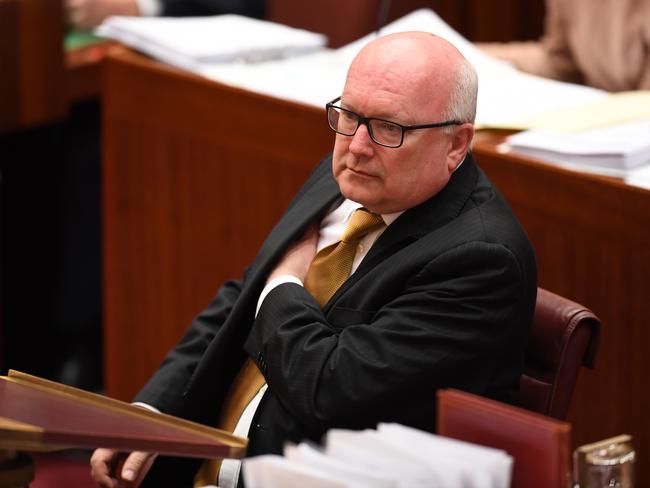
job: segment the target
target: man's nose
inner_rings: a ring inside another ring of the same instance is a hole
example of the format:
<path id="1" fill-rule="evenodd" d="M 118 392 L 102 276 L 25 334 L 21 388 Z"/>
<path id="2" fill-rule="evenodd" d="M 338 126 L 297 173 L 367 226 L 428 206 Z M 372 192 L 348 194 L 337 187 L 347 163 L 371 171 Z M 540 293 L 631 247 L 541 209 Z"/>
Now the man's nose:
<path id="1" fill-rule="evenodd" d="M 354 155 L 372 156 L 374 149 L 374 143 L 370 136 L 368 128 L 365 124 L 360 124 L 356 132 L 352 137 L 352 141 L 350 142 L 349 149 Z"/>

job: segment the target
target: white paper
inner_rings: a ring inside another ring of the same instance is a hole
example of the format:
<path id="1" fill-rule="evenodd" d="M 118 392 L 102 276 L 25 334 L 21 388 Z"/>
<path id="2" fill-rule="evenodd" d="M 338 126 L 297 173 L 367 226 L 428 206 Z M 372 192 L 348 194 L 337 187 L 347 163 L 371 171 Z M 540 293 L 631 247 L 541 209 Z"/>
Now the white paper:
<path id="1" fill-rule="evenodd" d="M 379 437 L 392 445 L 413 455 L 423 463 L 435 470 L 441 469 L 445 477 L 455 480 L 457 486 L 462 486 L 468 488 L 508 488 L 510 484 L 513 460 L 505 451 L 482 446 L 444 437 L 394 423 L 388 424 L 381 423 L 378 428 Z"/>
<path id="2" fill-rule="evenodd" d="M 626 170 L 650 164 L 650 119 L 644 119 L 638 121 L 595 129 L 569 133 L 559 133 L 546 130 L 540 130 L 534 129 L 514 134 L 507 139 L 506 144 L 515 152 L 535 157 L 560 164 L 567 164 L 581 167 L 586 166 L 617 170 Z"/>
<path id="3" fill-rule="evenodd" d="M 256 62 L 301 54 L 322 48 L 328 39 L 323 35 L 271 22 L 232 14 L 224 15 L 200 17 L 130 17 L 114 16 L 107 19 L 96 29 L 96 33 L 101 36 L 114 39 L 172 65 L 195 71 L 204 63 L 243 62 Z"/>
<path id="4" fill-rule="evenodd" d="M 305 443 L 301 443 L 298 445 L 290 445 L 284 448 L 284 454 L 285 458 L 294 463 L 320 470 L 337 479 L 353 484 L 359 488 L 398 488 L 399 484 L 396 478 L 388 475 L 383 475 L 379 474 L 374 471 L 343 461 L 327 456 L 323 451 Z"/>
<path id="5" fill-rule="evenodd" d="M 428 488 L 432 486 L 439 487 L 448 486 L 439 478 L 440 473 L 434 472 L 411 455 L 381 440 L 377 432 L 372 430 L 356 431 L 333 429 L 328 432 L 326 438 L 325 453 L 330 457 L 359 466 L 398 481 L 400 488 Z"/>
<path id="6" fill-rule="evenodd" d="M 248 488 L 358 488 L 351 484 L 340 481 L 336 478 L 332 479 L 326 472 L 306 466 L 298 465 L 283 457 L 272 455 L 265 455 L 246 459 L 243 463 L 243 470 L 244 482 Z"/>
<path id="7" fill-rule="evenodd" d="M 430 9 L 419 9 L 381 28 L 379 35 L 415 30 L 434 33 L 454 44 L 475 67 L 479 76 L 479 89 L 476 125 L 482 127 L 527 128 L 535 117 L 546 111 L 583 104 L 606 96 L 606 92 L 583 86 L 559 82 L 521 73 L 508 64 L 489 57 L 455 31 Z M 341 94 L 349 64 L 362 47 L 377 37 L 377 33 L 373 33 L 336 50 L 328 50 L 307 56 L 268 62 L 256 65 L 226 66 L 203 65 L 197 69 L 202 75 L 214 80 L 272 96 L 324 108 L 324 103 Z"/>

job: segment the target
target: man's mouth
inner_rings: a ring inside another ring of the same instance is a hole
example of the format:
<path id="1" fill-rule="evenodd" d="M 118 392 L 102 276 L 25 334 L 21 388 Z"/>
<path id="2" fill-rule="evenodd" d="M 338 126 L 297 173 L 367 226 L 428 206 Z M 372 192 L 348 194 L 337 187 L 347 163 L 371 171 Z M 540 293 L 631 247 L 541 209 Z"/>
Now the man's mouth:
<path id="1" fill-rule="evenodd" d="M 376 176 L 375 175 L 362 171 L 361 170 L 348 167 L 345 168 L 355 175 L 367 178 L 373 178 Z"/>

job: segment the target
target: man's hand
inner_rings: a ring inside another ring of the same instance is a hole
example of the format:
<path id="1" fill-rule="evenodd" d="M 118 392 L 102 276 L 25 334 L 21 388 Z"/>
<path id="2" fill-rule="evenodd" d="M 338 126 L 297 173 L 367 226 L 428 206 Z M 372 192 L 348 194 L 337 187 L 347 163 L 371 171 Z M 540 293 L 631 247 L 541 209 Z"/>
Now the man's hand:
<path id="1" fill-rule="evenodd" d="M 307 230 L 301 239 L 288 248 L 288 249 L 283 257 L 269 276 L 267 282 L 278 276 L 285 275 L 292 275 L 304 282 L 311 263 L 315 256 L 319 234 L 320 223 L 313 223 Z"/>
<path id="2" fill-rule="evenodd" d="M 91 470 L 92 477 L 100 488 L 137 488 L 140 484 L 149 470 L 156 457 L 156 454 L 142 452 L 133 452 L 127 455 L 110 449 L 99 448 L 95 450 L 90 460 Z"/>
<path id="3" fill-rule="evenodd" d="M 65 0 L 65 8 L 68 24 L 82 30 L 89 30 L 98 25 L 106 18 L 112 15 L 139 16 L 140 10 L 136 0 Z"/>

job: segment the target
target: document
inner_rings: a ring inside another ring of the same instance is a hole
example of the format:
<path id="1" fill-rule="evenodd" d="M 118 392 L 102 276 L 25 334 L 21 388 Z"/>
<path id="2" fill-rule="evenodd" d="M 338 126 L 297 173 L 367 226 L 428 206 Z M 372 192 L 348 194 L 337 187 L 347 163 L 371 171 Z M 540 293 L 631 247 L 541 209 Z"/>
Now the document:
<path id="1" fill-rule="evenodd" d="M 614 174 L 618 176 L 625 173 L 616 173 L 617 170 L 630 170 L 650 163 L 650 117 L 637 121 L 580 131 L 560 132 L 547 129 L 534 129 L 514 134 L 508 138 L 506 144 L 514 152 L 565 165 L 582 167 L 589 166 L 595 169 L 614 170 Z"/>
<path id="2" fill-rule="evenodd" d="M 96 34 L 122 42 L 128 46 L 169 64 L 196 72 L 203 64 L 231 62 L 249 63 L 298 55 L 320 49 L 326 44 L 327 38 L 323 35 L 275 23 L 232 14 L 202 17 L 129 17 L 115 16 L 107 18 L 96 30 Z"/>
<path id="3" fill-rule="evenodd" d="M 509 488 L 513 463 L 512 458 L 504 451 L 446 438 L 397 424 L 380 424 L 376 430 L 351 431 L 333 428 L 327 435 L 323 448 L 304 443 L 286 446 L 283 456 L 262 456 L 245 459 L 243 466 L 244 479 L 247 486 L 254 488 L 299 487 L 306 486 L 358 488 L 422 488 L 434 486 L 440 488 Z"/>

